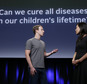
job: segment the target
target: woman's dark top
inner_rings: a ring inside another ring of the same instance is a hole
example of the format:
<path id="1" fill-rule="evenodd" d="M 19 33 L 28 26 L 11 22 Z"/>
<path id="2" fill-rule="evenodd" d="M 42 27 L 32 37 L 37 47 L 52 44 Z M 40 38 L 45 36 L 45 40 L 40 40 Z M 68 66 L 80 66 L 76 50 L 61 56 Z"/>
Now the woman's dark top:
<path id="1" fill-rule="evenodd" d="M 80 58 L 85 54 L 87 53 L 87 36 L 84 37 L 76 43 L 76 48 L 75 52 L 77 52 L 76 58 L 74 59 L 79 59 Z"/>
<path id="2" fill-rule="evenodd" d="M 81 62 L 77 64 L 79 65 L 75 66 L 75 67 L 73 75 L 73 84 L 87 84 L 87 59 L 86 59 Z M 78 59 L 85 55 L 87 52 L 87 36 L 84 37 L 76 43 L 76 48 L 75 52 L 77 52 L 76 58 L 74 59 Z"/>

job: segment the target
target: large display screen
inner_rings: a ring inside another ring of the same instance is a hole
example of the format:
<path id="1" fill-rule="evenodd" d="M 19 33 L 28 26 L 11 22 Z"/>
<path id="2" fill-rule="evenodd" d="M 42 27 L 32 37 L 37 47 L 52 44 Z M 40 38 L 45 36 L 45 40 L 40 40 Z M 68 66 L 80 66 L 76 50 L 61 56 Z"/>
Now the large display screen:
<path id="1" fill-rule="evenodd" d="M 78 0 L 73 1 L 73 0 L 36 0 L 38 1 L 32 0 L 11 0 L 7 0 L 9 1 L 4 0 L 0 2 L 0 58 L 25 58 L 25 45 L 26 41 L 34 36 L 32 29 L 33 26 L 36 25 L 42 25 L 45 32 L 43 37 L 40 38 L 45 42 L 46 46 L 46 52 L 49 52 L 57 48 L 58 50 L 58 52 L 54 54 L 47 58 L 72 58 L 75 51 L 75 48 L 77 36 L 75 33 L 75 28 L 77 23 L 82 22 L 87 22 L 87 1 L 79 1 L 78 3 Z"/>

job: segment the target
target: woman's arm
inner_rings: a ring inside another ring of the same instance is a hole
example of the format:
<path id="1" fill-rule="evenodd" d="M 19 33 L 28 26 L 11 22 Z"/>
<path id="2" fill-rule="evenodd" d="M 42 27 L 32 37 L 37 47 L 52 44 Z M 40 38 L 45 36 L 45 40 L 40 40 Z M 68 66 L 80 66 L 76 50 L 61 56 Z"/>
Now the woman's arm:
<path id="1" fill-rule="evenodd" d="M 73 62 L 74 65 L 79 65 L 77 64 L 85 60 L 86 58 L 87 60 L 87 52 L 86 54 L 81 57 L 81 58 L 74 61 Z"/>
<path id="2" fill-rule="evenodd" d="M 73 57 L 72 61 L 74 61 L 76 56 L 77 52 L 75 52 Z"/>
<path id="3" fill-rule="evenodd" d="M 87 59 L 87 52 L 86 54 L 82 56 L 79 60 L 79 62 L 81 62 L 86 59 Z"/>
<path id="4" fill-rule="evenodd" d="M 75 59 L 77 52 L 75 52 L 72 60 L 72 64 L 75 65 Z"/>

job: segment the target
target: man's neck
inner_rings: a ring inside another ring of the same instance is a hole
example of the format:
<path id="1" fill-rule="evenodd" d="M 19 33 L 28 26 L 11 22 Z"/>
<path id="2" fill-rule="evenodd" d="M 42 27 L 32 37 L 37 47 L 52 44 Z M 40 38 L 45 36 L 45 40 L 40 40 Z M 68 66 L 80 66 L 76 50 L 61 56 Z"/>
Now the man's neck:
<path id="1" fill-rule="evenodd" d="M 41 36 L 37 34 L 35 34 L 34 38 L 38 39 L 39 41 Z"/>

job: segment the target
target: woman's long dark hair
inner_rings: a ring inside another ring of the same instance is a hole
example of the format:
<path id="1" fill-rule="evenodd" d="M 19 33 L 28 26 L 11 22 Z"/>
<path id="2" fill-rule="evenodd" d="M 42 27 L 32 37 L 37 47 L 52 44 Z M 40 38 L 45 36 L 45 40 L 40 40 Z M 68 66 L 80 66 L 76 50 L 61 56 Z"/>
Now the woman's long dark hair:
<path id="1" fill-rule="evenodd" d="M 79 36 L 77 40 L 77 42 L 81 40 L 83 38 L 84 34 L 87 34 L 87 24 L 85 22 L 82 22 L 77 24 L 79 26 L 80 30 L 79 35 L 78 33 Z"/>

